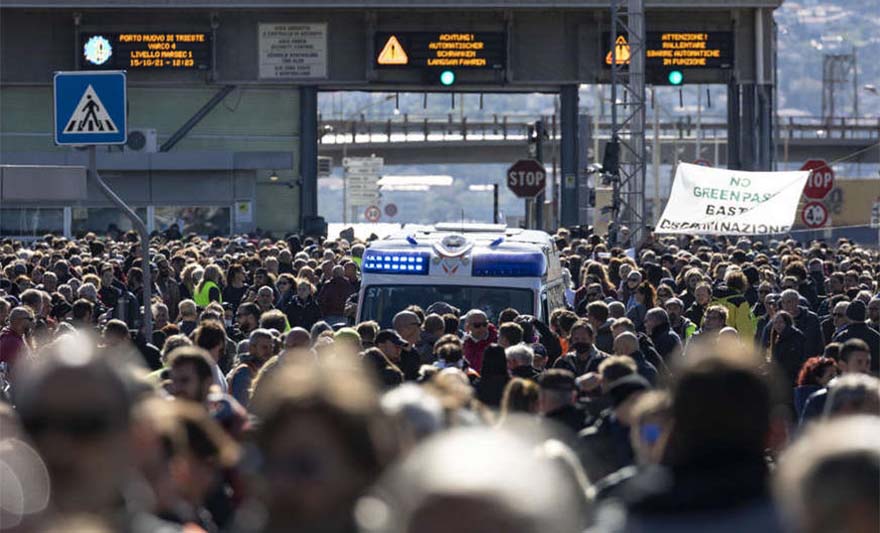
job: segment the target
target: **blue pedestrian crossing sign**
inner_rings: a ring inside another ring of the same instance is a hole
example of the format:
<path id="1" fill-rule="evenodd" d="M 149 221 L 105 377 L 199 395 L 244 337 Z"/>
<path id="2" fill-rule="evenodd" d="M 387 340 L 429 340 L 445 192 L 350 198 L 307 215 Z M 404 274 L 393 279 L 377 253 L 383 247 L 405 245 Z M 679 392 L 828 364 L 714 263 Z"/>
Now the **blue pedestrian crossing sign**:
<path id="1" fill-rule="evenodd" d="M 56 145 L 91 145 L 124 144 L 127 139 L 126 109 L 127 105 L 126 84 L 126 74 L 122 71 L 78 71 L 74 72 L 56 72 L 54 78 L 54 107 L 55 141 Z"/>

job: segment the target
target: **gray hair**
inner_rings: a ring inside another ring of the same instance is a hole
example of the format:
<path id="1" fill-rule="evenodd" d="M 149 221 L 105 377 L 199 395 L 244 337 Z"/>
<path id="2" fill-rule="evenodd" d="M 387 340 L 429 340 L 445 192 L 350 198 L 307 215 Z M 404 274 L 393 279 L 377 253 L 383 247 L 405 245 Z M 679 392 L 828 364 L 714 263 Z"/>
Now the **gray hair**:
<path id="1" fill-rule="evenodd" d="M 92 300 L 96 300 L 98 296 L 98 292 L 96 287 L 90 282 L 86 282 L 88 283 L 83 284 L 78 288 L 77 293 L 78 297 L 87 299 Z"/>
<path id="2" fill-rule="evenodd" d="M 782 301 L 787 300 L 791 300 L 793 299 L 799 301 L 800 299 L 800 295 L 797 290 L 791 289 L 787 289 L 781 292 L 780 299 Z"/>
<path id="3" fill-rule="evenodd" d="M 485 312 L 479 309 L 472 309 L 466 313 L 464 317 L 465 324 L 469 324 L 473 318 L 477 317 L 488 318 Z"/>
<path id="4" fill-rule="evenodd" d="M 380 405 L 383 411 L 388 415 L 403 422 L 404 426 L 408 427 L 419 441 L 443 429 L 444 425 L 444 412 L 441 403 L 434 395 L 429 393 L 422 387 L 413 383 L 406 383 L 387 392 L 382 396 Z"/>
<path id="5" fill-rule="evenodd" d="M 880 379 L 864 374 L 845 374 L 836 379 L 830 386 L 824 412 L 824 417 L 829 418 L 839 414 L 851 414 L 855 412 L 876 415 L 880 415 Z"/>
<path id="6" fill-rule="evenodd" d="M 519 366 L 524 365 L 532 365 L 534 358 L 534 352 L 532 348 L 524 344 L 516 344 L 518 345 L 511 346 L 505 349 L 505 356 L 508 361 L 515 363 Z"/>
<path id="7" fill-rule="evenodd" d="M 776 472 L 774 487 L 783 512 L 795 531 L 837 531 L 841 525 L 839 517 L 858 511 L 870 510 L 871 515 L 865 517 L 867 523 L 878 523 L 877 502 L 880 498 L 880 484 L 876 483 L 880 475 L 880 419 L 874 416 L 859 415 L 838 418 L 811 426 L 799 440 L 783 454 Z"/>
<path id="8" fill-rule="evenodd" d="M 248 338 L 249 344 L 252 344 L 261 338 L 267 339 L 274 342 L 275 337 L 269 329 L 262 328 L 258 328 L 251 332 Z"/>

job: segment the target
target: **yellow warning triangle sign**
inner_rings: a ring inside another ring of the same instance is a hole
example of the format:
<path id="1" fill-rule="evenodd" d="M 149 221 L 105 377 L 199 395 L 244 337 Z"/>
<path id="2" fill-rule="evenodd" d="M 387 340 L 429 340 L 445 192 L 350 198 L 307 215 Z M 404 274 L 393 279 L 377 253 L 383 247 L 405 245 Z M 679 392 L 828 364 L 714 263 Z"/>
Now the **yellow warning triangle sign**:
<path id="1" fill-rule="evenodd" d="M 377 63 L 380 65 L 404 65 L 408 64 L 408 57 L 396 36 L 391 35 L 385 44 L 377 59 Z"/>
<path id="2" fill-rule="evenodd" d="M 629 64 L 631 55 L 630 46 L 624 36 L 620 35 L 616 40 L 614 53 L 616 57 L 617 64 Z M 610 50 L 606 56 L 605 60 L 606 64 L 611 65 L 613 64 L 614 58 L 612 58 L 612 53 Z"/>

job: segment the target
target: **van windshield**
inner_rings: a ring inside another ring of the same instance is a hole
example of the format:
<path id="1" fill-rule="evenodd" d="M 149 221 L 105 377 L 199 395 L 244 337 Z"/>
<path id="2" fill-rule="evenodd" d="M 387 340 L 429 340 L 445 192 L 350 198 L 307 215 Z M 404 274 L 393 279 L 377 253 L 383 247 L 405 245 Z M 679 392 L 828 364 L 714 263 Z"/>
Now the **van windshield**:
<path id="1" fill-rule="evenodd" d="M 452 285 L 426 286 L 374 285 L 366 288 L 361 316 L 361 320 L 374 320 L 384 328 L 390 328 L 394 315 L 409 306 L 415 304 L 426 310 L 434 302 L 444 302 L 459 309 L 463 314 L 472 309 L 480 309 L 485 312 L 490 321 L 495 322 L 499 313 L 508 307 L 513 308 L 523 314 L 534 315 L 534 298 L 532 290 L 500 287 L 456 286 Z"/>

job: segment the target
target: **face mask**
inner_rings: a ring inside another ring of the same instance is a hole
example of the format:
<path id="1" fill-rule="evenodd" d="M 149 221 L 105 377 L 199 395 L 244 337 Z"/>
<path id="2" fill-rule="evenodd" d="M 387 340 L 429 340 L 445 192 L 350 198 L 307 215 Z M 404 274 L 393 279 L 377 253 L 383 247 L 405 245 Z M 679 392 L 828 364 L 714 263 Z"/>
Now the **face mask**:
<path id="1" fill-rule="evenodd" d="M 579 343 L 573 343 L 572 348 L 578 353 L 584 353 L 589 351 L 591 347 L 591 343 L 581 342 Z"/>

